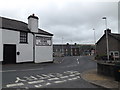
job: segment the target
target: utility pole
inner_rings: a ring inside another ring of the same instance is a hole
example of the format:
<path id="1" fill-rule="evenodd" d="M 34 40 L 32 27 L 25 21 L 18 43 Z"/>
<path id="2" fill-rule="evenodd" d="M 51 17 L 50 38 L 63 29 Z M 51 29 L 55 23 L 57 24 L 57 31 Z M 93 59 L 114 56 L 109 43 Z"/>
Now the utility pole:
<path id="1" fill-rule="evenodd" d="M 63 46 L 63 35 L 62 38 L 62 47 L 61 52 L 62 56 L 64 54 L 63 51 L 64 53 Z"/>
<path id="2" fill-rule="evenodd" d="M 95 49 L 95 53 L 94 51 L 96 57 L 96 38 L 95 33 L 95 29 L 93 27 L 94 33 L 94 39 Z"/>
<path id="3" fill-rule="evenodd" d="M 107 18 L 105 17 L 101 18 L 105 20 L 106 30 L 106 39 L 107 51 L 107 58 L 109 62 L 109 49 L 108 38 L 107 25 Z"/>

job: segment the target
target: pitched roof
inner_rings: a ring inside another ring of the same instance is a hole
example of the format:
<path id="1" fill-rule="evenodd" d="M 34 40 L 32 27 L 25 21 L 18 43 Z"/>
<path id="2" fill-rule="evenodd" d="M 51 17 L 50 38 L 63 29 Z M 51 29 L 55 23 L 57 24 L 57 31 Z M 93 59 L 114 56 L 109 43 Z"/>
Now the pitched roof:
<path id="1" fill-rule="evenodd" d="M 114 38 L 119 41 L 120 41 L 120 34 L 110 33 L 108 35 Z M 97 42 L 96 44 L 98 44 L 106 34 L 104 34 Z"/>
<path id="2" fill-rule="evenodd" d="M 108 35 L 110 35 L 116 39 L 120 41 L 120 34 L 115 34 L 111 33 Z"/>
<path id="3" fill-rule="evenodd" d="M 16 20 L 5 18 L 4 17 L 0 17 L 0 20 L 2 18 L 2 27 L 0 27 L 0 28 L 5 29 L 19 31 L 30 32 L 30 30 L 28 28 L 28 24 L 24 22 Z M 40 29 L 38 29 L 38 33 L 36 34 L 40 34 L 52 36 L 54 35 L 50 33 Z"/>

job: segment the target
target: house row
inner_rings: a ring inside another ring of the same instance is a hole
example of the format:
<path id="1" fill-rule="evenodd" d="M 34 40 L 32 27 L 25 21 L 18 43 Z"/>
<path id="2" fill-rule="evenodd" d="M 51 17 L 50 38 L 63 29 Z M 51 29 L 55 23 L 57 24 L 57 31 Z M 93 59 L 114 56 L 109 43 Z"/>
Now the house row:
<path id="1" fill-rule="evenodd" d="M 94 45 L 91 44 L 91 45 L 84 44 L 86 45 L 80 44 L 78 44 L 74 43 L 76 44 L 72 44 L 66 43 L 68 44 L 53 44 L 53 50 L 54 56 L 76 56 L 85 55 L 89 55 L 94 54 Z"/>
<path id="2" fill-rule="evenodd" d="M 103 57 L 107 56 L 107 45 L 106 38 L 106 34 L 108 34 L 108 41 L 109 53 L 109 57 L 113 56 L 112 57 L 112 59 L 120 59 L 120 34 L 115 33 L 111 33 L 111 31 L 112 30 L 108 29 L 106 30 L 105 30 L 103 35 L 98 41 L 96 44 L 96 53 L 97 57 Z"/>
<path id="3" fill-rule="evenodd" d="M 50 33 L 43 30 L 39 28 L 38 27 L 39 22 L 39 18 L 33 14 L 28 17 L 28 23 L 23 22 L 18 20 L 11 19 L 3 17 L 0 17 L 0 61 L 7 64 L 12 63 L 12 64 L 14 63 L 31 62 L 37 63 L 46 62 L 52 62 L 53 60 L 53 45 L 52 40 L 53 34 Z"/>

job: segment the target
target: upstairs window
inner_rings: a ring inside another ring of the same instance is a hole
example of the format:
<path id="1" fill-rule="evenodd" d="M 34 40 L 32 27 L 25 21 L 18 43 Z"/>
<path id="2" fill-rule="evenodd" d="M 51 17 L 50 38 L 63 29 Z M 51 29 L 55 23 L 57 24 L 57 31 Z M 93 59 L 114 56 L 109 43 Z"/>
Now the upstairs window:
<path id="1" fill-rule="evenodd" d="M 20 43 L 28 43 L 28 40 L 27 42 L 28 39 L 27 40 L 28 35 L 28 33 L 24 32 L 20 32 Z"/>

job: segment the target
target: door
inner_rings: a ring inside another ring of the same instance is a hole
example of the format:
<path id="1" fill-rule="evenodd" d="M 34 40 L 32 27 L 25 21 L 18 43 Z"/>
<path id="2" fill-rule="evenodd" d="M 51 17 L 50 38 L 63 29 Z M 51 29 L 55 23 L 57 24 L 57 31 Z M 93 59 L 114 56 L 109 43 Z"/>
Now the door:
<path id="1" fill-rule="evenodd" d="M 3 49 L 4 47 L 3 54 L 3 63 L 6 64 L 15 64 L 16 62 L 16 45 L 6 44 L 4 44 L 4 45 Z"/>

